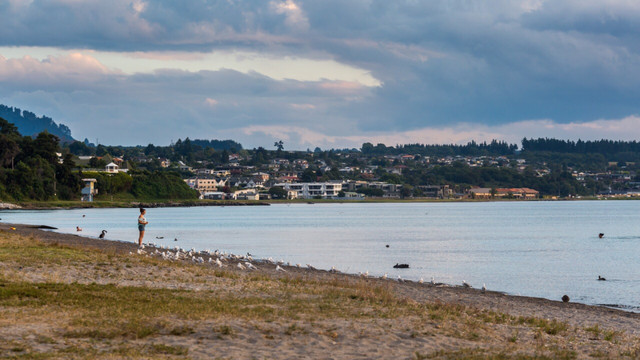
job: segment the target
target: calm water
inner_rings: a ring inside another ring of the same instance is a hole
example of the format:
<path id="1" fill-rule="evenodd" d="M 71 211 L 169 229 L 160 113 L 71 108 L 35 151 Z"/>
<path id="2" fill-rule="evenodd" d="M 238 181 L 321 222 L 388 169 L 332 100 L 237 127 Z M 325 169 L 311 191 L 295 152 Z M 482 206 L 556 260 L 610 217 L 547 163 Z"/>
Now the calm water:
<path id="1" fill-rule="evenodd" d="M 266 257 L 328 269 L 333 266 L 342 271 L 352 273 L 369 271 L 370 275 L 382 275 L 417 280 L 422 277 L 427 281 L 433 276 L 438 283 L 461 284 L 463 279 L 478 288 L 485 282 L 488 289 L 558 300 L 565 293 L 574 301 L 592 304 L 615 304 L 634 311 L 640 311 L 640 201 L 580 201 L 576 202 L 519 202 L 463 203 L 303 204 L 238 207 L 206 207 L 149 209 L 146 241 L 185 248 L 220 250 L 240 254 L 250 252 L 257 258 Z M 75 233 L 75 226 L 83 227 L 82 235 L 97 236 L 102 229 L 108 230 L 107 238 L 134 242 L 137 238 L 137 209 L 85 209 L 79 210 L 25 211 L 4 211 L 0 213 L 3 222 L 52 225 L 62 232 Z M 411 269 L 392 269 L 395 263 L 410 263 Z M 598 274 L 606 277 L 608 281 L 597 281 Z M 598 238 L 599 232 L 606 233 L 603 239 Z"/>

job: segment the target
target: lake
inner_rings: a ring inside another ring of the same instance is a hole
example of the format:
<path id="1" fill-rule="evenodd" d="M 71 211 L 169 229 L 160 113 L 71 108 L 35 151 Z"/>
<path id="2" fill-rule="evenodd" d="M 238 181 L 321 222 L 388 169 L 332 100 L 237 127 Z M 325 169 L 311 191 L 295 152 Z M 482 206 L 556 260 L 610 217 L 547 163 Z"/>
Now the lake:
<path id="1" fill-rule="evenodd" d="M 256 258 L 270 258 L 328 269 L 333 266 L 346 273 L 368 272 L 376 277 L 388 272 L 389 278 L 421 279 L 458 285 L 464 280 L 478 288 L 485 284 L 489 290 L 558 300 L 566 293 L 575 302 L 613 306 L 640 312 L 640 201 L 567 201 L 560 202 L 406 203 L 278 204 L 270 206 L 241 206 L 174 208 L 152 208 L 147 211 L 148 226 L 145 241 L 175 247 L 217 250 L 240 254 L 251 253 Z M 0 211 L 1 222 L 48 225 L 58 227 L 60 232 L 76 233 L 76 226 L 83 228 L 82 235 L 95 237 L 105 228 L 109 239 L 137 242 L 137 209 L 77 209 L 73 210 L 38 210 Z M 410 269 L 393 269 L 395 263 L 409 263 Z M 596 281 L 599 275 L 606 277 L 608 281 Z M 601 240 L 598 233 L 606 234 Z"/>

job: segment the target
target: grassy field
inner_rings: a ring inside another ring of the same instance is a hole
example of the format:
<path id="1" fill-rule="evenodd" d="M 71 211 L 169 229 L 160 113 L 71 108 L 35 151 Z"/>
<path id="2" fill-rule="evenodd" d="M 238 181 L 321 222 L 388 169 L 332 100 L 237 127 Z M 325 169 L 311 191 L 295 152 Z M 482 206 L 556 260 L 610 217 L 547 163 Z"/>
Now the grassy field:
<path id="1" fill-rule="evenodd" d="M 570 359 L 588 356 L 600 358 L 635 357 L 640 355 L 639 341 L 621 332 L 592 326 L 587 328 L 573 327 L 561 321 L 519 316 L 443 302 L 420 302 L 396 295 L 395 283 L 354 277 L 305 274 L 278 275 L 268 271 L 242 272 L 230 265 L 222 269 L 185 262 L 171 262 L 152 257 L 44 242 L 2 230 L 0 234 L 0 340 L 0 358 L 24 359 L 73 358 L 174 358 L 265 359 L 294 357 L 298 354 L 307 354 L 311 358 L 322 357 L 330 347 L 339 358 L 375 358 Z"/>

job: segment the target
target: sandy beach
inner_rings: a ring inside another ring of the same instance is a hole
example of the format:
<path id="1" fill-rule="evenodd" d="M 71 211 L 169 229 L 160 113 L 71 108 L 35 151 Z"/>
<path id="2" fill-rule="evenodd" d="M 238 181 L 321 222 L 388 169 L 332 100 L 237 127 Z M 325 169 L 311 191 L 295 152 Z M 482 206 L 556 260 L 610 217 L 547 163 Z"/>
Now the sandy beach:
<path id="1" fill-rule="evenodd" d="M 1 224 L 0 229 L 0 340 L 0 358 L 83 358 L 316 359 L 537 358 L 638 358 L 640 354 L 640 314 L 601 307 L 535 298 L 513 296 L 476 289 L 365 277 L 259 261 L 250 262 L 258 269 L 247 269 L 247 260 L 205 253 L 183 254 L 181 260 L 175 260 L 175 251 L 147 247 L 140 252 L 135 244 L 56 233 L 22 225 Z"/>

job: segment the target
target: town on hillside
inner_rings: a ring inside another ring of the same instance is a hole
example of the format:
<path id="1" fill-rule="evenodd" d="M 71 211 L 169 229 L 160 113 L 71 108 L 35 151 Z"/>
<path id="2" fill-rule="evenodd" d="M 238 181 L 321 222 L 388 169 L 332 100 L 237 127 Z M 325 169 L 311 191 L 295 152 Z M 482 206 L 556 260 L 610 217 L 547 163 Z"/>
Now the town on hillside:
<path id="1" fill-rule="evenodd" d="M 636 181 L 635 162 L 609 162 L 603 157 L 599 163 L 586 154 L 584 160 L 572 153 L 569 161 L 558 155 L 562 162 L 551 162 L 540 152 L 517 151 L 514 146 L 471 143 L 465 146 L 442 146 L 453 152 L 465 152 L 474 147 L 483 155 L 425 155 L 417 151 L 409 153 L 411 146 L 381 149 L 381 144 L 375 147 L 364 144 L 362 149 L 299 151 L 285 151 L 281 142 L 275 144 L 275 151 L 262 148 L 250 150 L 226 149 L 220 150 L 196 145 L 200 141 L 187 139 L 165 147 L 152 146 L 127 148 L 98 146 L 94 155 L 78 155 L 74 158 L 79 170 L 88 173 L 94 171 L 109 174 L 145 171 L 171 172 L 180 176 L 186 185 L 197 192 L 197 198 L 215 200 L 329 199 L 337 200 L 390 199 L 520 199 L 600 197 L 629 197 L 640 196 L 640 182 Z M 86 178 L 83 200 L 93 198 L 96 179 Z M 68 149 L 74 150 L 73 143 Z"/>
<path id="2" fill-rule="evenodd" d="M 229 200 L 332 199 L 348 200 L 379 199 L 534 199 L 616 197 L 632 198 L 640 196 L 640 143 L 608 140 L 590 141 L 569 141 L 553 139 L 523 139 L 521 146 L 499 141 L 453 145 L 408 144 L 392 146 L 364 143 L 360 149 L 319 149 L 300 151 L 286 150 L 283 141 L 274 142 L 274 149 L 256 148 L 247 150 L 233 140 L 179 140 L 167 146 L 108 146 L 82 141 L 65 141 L 48 131 L 23 136 L 14 124 L 0 118 L 0 180 L 0 197 L 7 201 L 92 200 L 129 201 L 219 199 Z"/>

